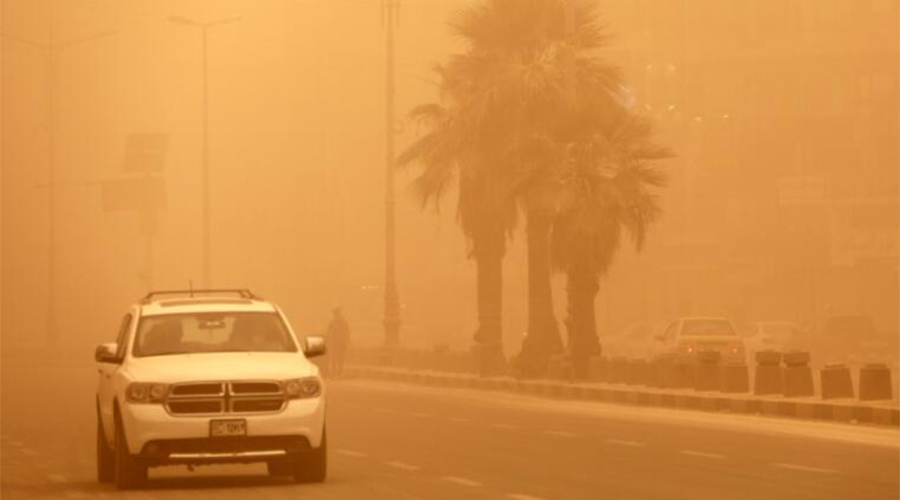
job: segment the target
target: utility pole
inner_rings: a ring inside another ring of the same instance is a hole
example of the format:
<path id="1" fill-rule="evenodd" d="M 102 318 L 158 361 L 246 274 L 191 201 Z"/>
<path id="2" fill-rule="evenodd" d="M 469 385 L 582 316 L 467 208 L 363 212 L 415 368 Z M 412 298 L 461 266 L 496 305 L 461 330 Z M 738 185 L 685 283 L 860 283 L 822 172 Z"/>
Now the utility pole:
<path id="1" fill-rule="evenodd" d="M 209 28 L 220 25 L 235 22 L 241 19 L 238 15 L 204 23 L 180 16 L 169 16 L 169 22 L 200 28 L 202 35 L 202 112 L 203 116 L 202 135 L 201 199 L 202 211 L 201 217 L 202 233 L 201 247 L 202 259 L 202 273 L 203 287 L 212 288 L 211 243 L 210 205 L 210 185 L 208 131 L 208 36 Z"/>
<path id="2" fill-rule="evenodd" d="M 398 346 L 401 321 L 400 312 L 400 304 L 396 281 L 395 230 L 395 190 L 394 181 L 395 159 L 394 143 L 395 127 L 394 97 L 395 91 L 394 31 L 399 17 L 399 0 L 382 0 L 382 21 L 386 28 L 386 61 L 385 72 L 386 76 L 385 95 L 385 178 L 386 182 L 385 205 L 385 268 L 384 313 L 383 323 L 385 335 L 385 346 L 390 349 Z"/>
<path id="3" fill-rule="evenodd" d="M 59 56 L 62 49 L 115 34 L 118 31 L 105 31 L 74 39 L 58 41 L 55 35 L 53 3 L 48 11 L 48 42 L 40 42 L 4 33 L 0 34 L 4 38 L 47 51 L 46 117 L 47 149 L 47 181 L 44 186 L 47 190 L 47 264 L 46 326 L 45 337 L 48 345 L 55 345 L 58 337 L 57 333 L 55 311 L 56 268 L 56 153 L 55 149 L 57 129 L 57 113 L 59 62 Z"/>

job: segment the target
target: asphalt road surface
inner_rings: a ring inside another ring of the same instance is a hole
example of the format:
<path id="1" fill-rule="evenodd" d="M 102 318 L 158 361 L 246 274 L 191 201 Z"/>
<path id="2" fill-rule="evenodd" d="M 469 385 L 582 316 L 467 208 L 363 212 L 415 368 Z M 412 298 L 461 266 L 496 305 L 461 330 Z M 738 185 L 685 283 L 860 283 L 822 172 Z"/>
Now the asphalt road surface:
<path id="1" fill-rule="evenodd" d="M 900 495 L 900 441 L 897 430 L 675 410 L 636 408 L 596 403 L 554 401 L 501 393 L 431 388 L 343 379 L 329 384 L 329 477 L 325 484 L 298 485 L 284 479 L 269 479 L 262 465 L 198 467 L 193 473 L 182 467 L 151 469 L 149 486 L 145 490 L 121 492 L 95 481 L 94 456 L 93 367 L 84 364 L 67 366 L 48 363 L 39 367 L 4 356 L 0 397 L 0 496 L 4 500 L 41 498 L 204 499 L 458 499 L 462 498 L 527 500 L 546 499 L 742 499 L 897 499 Z"/>

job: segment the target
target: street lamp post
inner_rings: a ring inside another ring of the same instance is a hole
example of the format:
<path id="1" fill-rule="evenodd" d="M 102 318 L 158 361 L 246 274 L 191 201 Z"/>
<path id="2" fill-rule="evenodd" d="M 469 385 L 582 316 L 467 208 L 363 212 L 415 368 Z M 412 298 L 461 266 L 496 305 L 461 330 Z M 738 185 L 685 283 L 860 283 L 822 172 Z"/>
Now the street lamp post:
<path id="1" fill-rule="evenodd" d="M 396 280 L 395 229 L 395 191 L 394 175 L 395 163 L 394 138 L 396 124 L 394 110 L 394 95 L 395 91 L 394 74 L 395 69 L 394 52 L 394 28 L 396 21 L 397 0 L 383 0 L 384 13 L 386 24 L 386 40 L 385 127 L 386 146 L 385 151 L 386 180 L 385 203 L 385 268 L 384 313 L 383 323 L 385 335 L 385 346 L 391 350 L 399 345 L 399 333 L 401 322 L 399 297 Z"/>
<path id="2" fill-rule="evenodd" d="M 202 36 L 202 104 L 203 123 L 202 132 L 202 167 L 201 171 L 202 237 L 202 261 L 203 271 L 202 278 L 204 287 L 209 288 L 212 280 L 210 231 L 210 198 L 209 194 L 210 188 L 208 130 L 208 32 L 211 27 L 235 22 L 241 19 L 238 15 L 214 21 L 203 23 L 179 16 L 170 16 L 169 21 L 173 23 L 201 28 Z"/>
<path id="3" fill-rule="evenodd" d="M 48 219 L 47 270 L 46 341 L 53 346 L 57 340 L 56 323 L 55 319 L 56 251 L 56 154 L 57 116 L 59 60 L 60 53 L 63 49 L 119 33 L 114 30 L 98 32 L 82 37 L 60 41 L 56 39 L 52 13 L 49 22 L 49 37 L 47 42 L 41 42 L 4 33 L 0 34 L 4 38 L 47 51 L 47 104 L 46 116 L 47 150 L 47 181 L 44 185 L 47 189 L 47 215 Z"/>

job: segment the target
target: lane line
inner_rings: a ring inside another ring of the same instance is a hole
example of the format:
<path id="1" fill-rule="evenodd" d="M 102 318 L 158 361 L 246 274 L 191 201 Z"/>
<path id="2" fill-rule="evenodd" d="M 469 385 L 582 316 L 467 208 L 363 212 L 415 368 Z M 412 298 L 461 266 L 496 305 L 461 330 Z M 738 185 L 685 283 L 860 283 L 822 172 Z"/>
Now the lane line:
<path id="1" fill-rule="evenodd" d="M 410 416 L 420 418 L 424 418 L 429 417 L 432 415 L 425 413 L 411 413 Z"/>
<path id="2" fill-rule="evenodd" d="M 368 454 L 352 450 L 340 449 L 335 450 L 336 453 L 347 456 L 357 458 L 363 458 L 368 457 Z"/>
<path id="3" fill-rule="evenodd" d="M 24 448 L 20 451 L 24 456 L 34 457 L 39 455 L 39 453 L 32 449 L 28 448 Z"/>
<path id="4" fill-rule="evenodd" d="M 440 478 L 445 481 L 469 487 L 477 487 L 482 486 L 482 483 L 465 478 L 460 477 L 456 476 L 444 476 Z"/>
<path id="5" fill-rule="evenodd" d="M 606 442 L 611 444 L 622 445 L 620 446 L 641 447 L 647 444 L 641 442 L 625 440 L 611 439 L 607 439 Z"/>
<path id="6" fill-rule="evenodd" d="M 410 471 L 415 471 L 420 470 L 420 467 L 402 462 L 396 461 L 391 461 L 389 462 L 383 462 L 385 465 L 396 468 L 401 470 Z"/>
<path id="7" fill-rule="evenodd" d="M 575 434 L 563 431 L 549 430 L 545 431 L 542 431 L 543 434 L 560 437 L 571 438 L 576 436 Z"/>
<path id="8" fill-rule="evenodd" d="M 46 476 L 49 481 L 56 483 L 62 483 L 67 481 L 67 479 L 64 475 L 58 474 L 49 474 Z"/>
<path id="9" fill-rule="evenodd" d="M 470 423 L 471 421 L 470 419 L 458 417 L 452 417 L 448 419 L 452 422 L 459 423 Z"/>
<path id="10" fill-rule="evenodd" d="M 543 498 L 521 493 L 512 493 L 505 495 L 509 498 L 516 500 L 544 500 Z"/>
<path id="11" fill-rule="evenodd" d="M 724 455 L 713 453 L 691 450 L 680 450 L 679 453 L 684 455 L 693 456 L 712 459 L 724 459 L 725 457 Z"/>
<path id="12" fill-rule="evenodd" d="M 493 423 L 495 424 L 491 424 L 491 426 L 498 429 L 507 430 L 517 430 L 521 428 L 513 425 L 497 423 Z"/>
<path id="13" fill-rule="evenodd" d="M 775 467 L 790 470 L 794 470 L 807 472 L 826 473 L 836 473 L 837 471 L 832 469 L 820 468 L 796 464 L 784 463 L 772 463 L 771 465 Z"/>

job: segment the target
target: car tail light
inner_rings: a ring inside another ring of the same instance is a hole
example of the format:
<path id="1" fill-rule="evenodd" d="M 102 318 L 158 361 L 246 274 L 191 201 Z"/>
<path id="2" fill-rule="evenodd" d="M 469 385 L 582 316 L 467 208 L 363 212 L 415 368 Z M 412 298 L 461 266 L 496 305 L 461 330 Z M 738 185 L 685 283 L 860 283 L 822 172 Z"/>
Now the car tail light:
<path id="1" fill-rule="evenodd" d="M 321 383 L 317 377 L 308 377 L 307 378 L 295 379 L 284 381 L 283 385 L 286 396 L 290 399 L 301 399 L 318 397 L 321 393 Z"/>
<path id="2" fill-rule="evenodd" d="M 154 383 L 139 383 L 130 383 L 126 389 L 126 402 L 138 404 L 161 403 L 165 400 L 169 390 L 168 384 Z"/>

